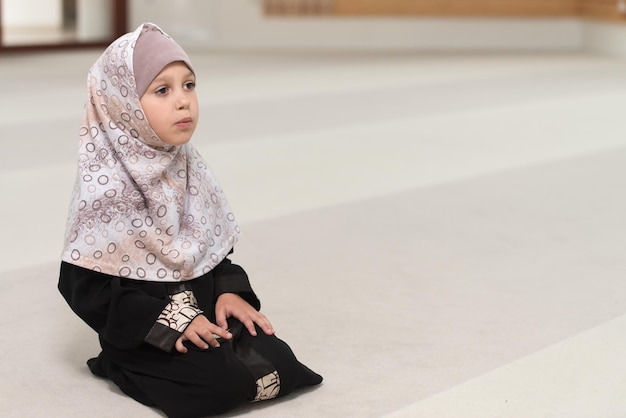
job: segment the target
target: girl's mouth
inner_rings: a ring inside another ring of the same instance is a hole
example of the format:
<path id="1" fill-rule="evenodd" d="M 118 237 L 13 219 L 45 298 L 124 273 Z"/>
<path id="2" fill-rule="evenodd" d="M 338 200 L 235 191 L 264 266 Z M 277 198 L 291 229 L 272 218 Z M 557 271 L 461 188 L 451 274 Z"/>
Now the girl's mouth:
<path id="1" fill-rule="evenodd" d="M 177 122 L 176 125 L 177 126 L 180 128 L 187 128 L 191 126 L 192 124 L 192 119 L 190 118 L 184 118 Z"/>

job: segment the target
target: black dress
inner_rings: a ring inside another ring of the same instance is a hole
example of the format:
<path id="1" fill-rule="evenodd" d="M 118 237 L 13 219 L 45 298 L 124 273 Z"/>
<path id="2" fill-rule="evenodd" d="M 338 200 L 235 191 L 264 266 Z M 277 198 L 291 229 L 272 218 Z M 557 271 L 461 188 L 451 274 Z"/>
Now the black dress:
<path id="1" fill-rule="evenodd" d="M 170 417 L 199 417 L 223 413 L 247 402 L 284 396 L 298 387 L 319 384 L 323 378 L 299 362 L 287 344 L 275 336 L 269 336 L 257 327 L 257 336 L 251 336 L 242 324 L 230 317 L 229 324 L 233 339 L 221 342 L 221 347 L 203 350 L 188 341 L 184 343 L 189 351 L 183 355 L 174 349 L 175 342 L 188 323 L 198 314 L 203 314 L 215 324 L 215 302 L 222 293 L 236 293 L 258 310 L 261 304 L 250 286 L 245 270 L 226 259 L 212 271 L 196 279 L 182 283 L 163 283 L 124 279 L 62 262 L 58 288 L 74 312 L 98 333 L 102 352 L 87 362 L 91 371 L 96 375 L 110 379 L 125 393 L 143 404 L 160 408 Z"/>

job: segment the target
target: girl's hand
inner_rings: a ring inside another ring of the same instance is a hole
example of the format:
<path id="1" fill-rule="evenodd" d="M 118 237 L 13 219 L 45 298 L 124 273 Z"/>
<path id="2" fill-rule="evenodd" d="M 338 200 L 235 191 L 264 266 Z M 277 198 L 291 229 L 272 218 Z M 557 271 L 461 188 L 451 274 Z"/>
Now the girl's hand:
<path id="1" fill-rule="evenodd" d="M 190 341 L 198 347 L 202 349 L 206 349 L 210 346 L 215 347 L 219 347 L 220 345 L 215 336 L 227 339 L 232 338 L 232 334 L 223 328 L 212 323 L 203 315 L 197 315 L 186 328 L 181 336 L 177 340 L 175 344 L 176 350 L 181 353 L 185 353 L 189 350 L 183 345 L 183 341 Z"/>
<path id="2" fill-rule="evenodd" d="M 224 293 L 218 297 L 216 304 L 216 323 L 225 330 L 228 327 L 226 319 L 232 316 L 239 320 L 247 329 L 251 335 L 257 336 L 255 325 L 256 324 L 263 330 L 266 335 L 271 335 L 275 332 L 270 322 L 267 317 L 258 311 L 242 298 L 238 295 L 231 293 Z"/>

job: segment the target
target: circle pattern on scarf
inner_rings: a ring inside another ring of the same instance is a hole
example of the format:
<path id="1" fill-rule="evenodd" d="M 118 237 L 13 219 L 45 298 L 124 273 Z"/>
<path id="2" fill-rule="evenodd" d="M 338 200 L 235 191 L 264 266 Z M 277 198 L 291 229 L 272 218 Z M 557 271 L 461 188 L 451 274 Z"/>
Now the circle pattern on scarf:
<path id="1" fill-rule="evenodd" d="M 153 281 L 179 281 L 193 279 L 209 271 L 225 258 L 239 238 L 240 231 L 231 208 L 217 180 L 195 148 L 190 143 L 171 147 L 160 140 L 150 126 L 142 110 L 133 75 L 133 47 L 143 31 L 159 31 L 167 37 L 155 24 L 143 24 L 133 32 L 125 35 L 112 43 L 90 69 L 88 79 L 88 98 L 79 135 L 78 170 L 67 223 L 63 260 L 93 270 L 120 277 Z"/>

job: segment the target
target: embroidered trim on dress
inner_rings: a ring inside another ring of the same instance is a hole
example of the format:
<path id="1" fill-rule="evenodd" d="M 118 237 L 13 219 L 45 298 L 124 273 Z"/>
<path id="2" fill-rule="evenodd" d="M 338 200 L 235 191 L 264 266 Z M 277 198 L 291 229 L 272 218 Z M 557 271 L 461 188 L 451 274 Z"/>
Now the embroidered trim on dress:
<path id="1" fill-rule="evenodd" d="M 170 296 L 171 301 L 163 310 L 156 322 L 163 325 L 182 333 L 187 326 L 195 317 L 203 312 L 198 308 L 198 304 L 196 298 L 191 290 L 186 290 Z"/>
<path id="2" fill-rule="evenodd" d="M 197 301 L 190 286 L 183 284 L 175 284 L 168 288 L 170 295 L 170 303 L 163 310 L 146 336 L 145 341 L 150 344 L 165 351 L 171 351 L 176 341 L 180 335 L 194 318 L 198 315 L 204 312 L 199 309 Z"/>
<path id="3" fill-rule="evenodd" d="M 273 372 L 256 380 L 257 392 L 255 399 L 252 402 L 268 400 L 274 398 L 279 395 L 280 389 L 280 378 L 278 372 L 275 371 Z"/>

